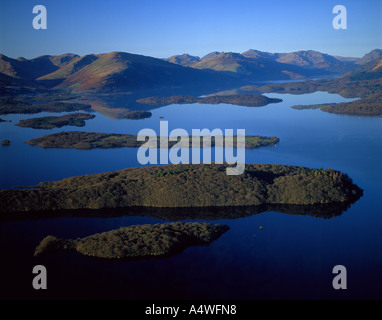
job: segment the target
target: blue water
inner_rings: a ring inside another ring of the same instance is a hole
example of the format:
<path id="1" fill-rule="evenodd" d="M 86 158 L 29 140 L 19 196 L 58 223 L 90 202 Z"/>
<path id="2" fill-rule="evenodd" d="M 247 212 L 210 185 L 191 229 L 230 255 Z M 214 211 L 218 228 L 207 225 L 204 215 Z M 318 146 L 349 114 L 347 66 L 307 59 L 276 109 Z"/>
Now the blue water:
<path id="1" fill-rule="evenodd" d="M 382 299 L 382 237 L 380 232 L 382 223 L 382 169 L 382 119 L 377 117 L 362 117 L 330 114 L 317 110 L 295 110 L 289 107 L 296 104 L 310 104 L 349 101 L 339 95 L 317 92 L 303 95 L 266 94 L 270 97 L 282 98 L 284 102 L 256 108 L 225 105 L 172 105 L 152 110 L 152 117 L 144 120 L 114 120 L 95 111 L 96 119 L 88 120 L 85 128 L 67 127 L 51 130 L 40 130 L 16 127 L 15 123 L 32 115 L 8 115 L 0 118 L 13 121 L 0 123 L 0 139 L 11 139 L 11 147 L 0 147 L 0 188 L 34 185 L 42 181 L 58 180 L 69 176 L 103 172 L 138 166 L 137 149 L 128 148 L 99 150 L 44 149 L 24 144 L 27 140 L 51 133 L 67 130 L 124 133 L 137 134 L 141 128 L 152 128 L 159 134 L 160 121 L 168 121 L 170 131 L 176 128 L 183 128 L 191 134 L 191 129 L 245 129 L 247 135 L 264 135 L 280 137 L 277 146 L 246 150 L 246 162 L 291 164 L 317 168 L 331 168 L 345 172 L 364 190 L 364 196 L 339 216 L 329 219 L 275 212 L 265 212 L 241 218 L 212 221 L 229 225 L 231 229 L 210 245 L 191 247 L 171 258 L 123 262 L 97 260 L 71 253 L 62 253 L 40 258 L 32 258 L 35 246 L 48 234 L 70 238 L 75 238 L 132 224 L 164 222 L 160 219 L 146 217 L 89 218 L 62 218 L 1 222 L 1 250 L 3 294 L 9 297 L 51 297 L 153 299 L 199 299 L 203 298 L 218 299 Z M 35 291 L 31 286 L 32 268 L 37 264 L 46 265 L 49 275 L 49 290 L 43 293 Z M 347 290 L 334 290 L 332 268 L 339 263 L 347 268 L 348 286 Z M 37 117 L 51 114 L 44 113 L 32 116 Z"/>

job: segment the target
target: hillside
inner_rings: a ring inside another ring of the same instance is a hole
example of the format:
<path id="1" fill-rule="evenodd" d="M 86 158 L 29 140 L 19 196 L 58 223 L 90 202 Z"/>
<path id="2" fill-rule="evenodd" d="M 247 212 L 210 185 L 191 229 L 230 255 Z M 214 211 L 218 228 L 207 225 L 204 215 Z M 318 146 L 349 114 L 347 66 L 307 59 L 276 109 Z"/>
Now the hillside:
<path id="1" fill-rule="evenodd" d="M 200 60 L 205 60 L 213 57 L 223 52 L 213 51 L 215 52 L 211 52 L 202 57 Z"/>
<path id="2" fill-rule="evenodd" d="M 84 56 L 75 58 L 71 62 L 57 70 L 53 72 L 40 77 L 36 80 L 44 80 L 59 79 L 64 78 L 77 72 L 81 69 L 92 63 L 99 58 L 97 55 L 86 55 Z"/>
<path id="3" fill-rule="evenodd" d="M 253 80 L 269 80 L 295 79 L 308 77 L 318 74 L 311 70 L 307 70 L 298 66 L 294 66 L 260 57 L 247 57 L 238 53 L 228 52 L 230 53 L 221 53 L 210 58 L 201 61 L 191 66 L 197 69 L 208 69 L 216 71 L 233 73 L 238 76 Z"/>
<path id="4" fill-rule="evenodd" d="M 363 65 L 374 60 L 382 57 L 382 49 L 375 49 L 371 51 L 363 56 L 363 57 L 356 61 L 356 64 L 361 65 Z"/>
<path id="5" fill-rule="evenodd" d="M 130 168 L 118 171 L 67 178 L 57 182 L 41 183 L 33 188 L 21 190 L 0 190 L 1 205 L 0 212 L 53 211 L 63 209 L 91 209 L 137 207 L 211 207 L 248 206 L 272 204 L 315 205 L 345 203 L 357 200 L 362 194 L 362 190 L 352 183 L 351 179 L 344 173 L 330 169 L 312 169 L 287 165 L 247 164 L 244 173 L 236 176 L 226 175 L 226 165 L 188 165 L 167 165 Z"/>

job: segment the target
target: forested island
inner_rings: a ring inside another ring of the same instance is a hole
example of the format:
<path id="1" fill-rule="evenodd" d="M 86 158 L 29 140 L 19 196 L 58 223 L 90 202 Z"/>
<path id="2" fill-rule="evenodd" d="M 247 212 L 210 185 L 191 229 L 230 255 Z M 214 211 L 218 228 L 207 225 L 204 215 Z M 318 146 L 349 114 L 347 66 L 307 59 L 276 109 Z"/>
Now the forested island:
<path id="1" fill-rule="evenodd" d="M 362 196 L 363 191 L 344 173 L 330 169 L 313 169 L 288 165 L 264 164 L 246 164 L 244 173 L 236 176 L 226 175 L 227 165 L 207 164 L 183 164 L 179 165 L 167 165 L 130 168 L 118 171 L 67 178 L 60 181 L 42 183 L 29 189 L 0 191 L 1 212 L 5 213 L 16 212 L 47 211 L 82 209 L 122 208 L 133 207 L 170 207 L 174 208 L 251 206 L 269 204 L 312 205 L 335 204 L 355 201 Z"/>
<path id="2" fill-rule="evenodd" d="M 145 111 L 138 110 L 134 111 L 130 111 L 123 114 L 123 118 L 133 120 L 138 120 L 142 119 L 149 118 L 152 116 L 152 113 L 148 111 Z"/>
<path id="3" fill-rule="evenodd" d="M 35 129 L 47 129 L 60 128 L 64 126 L 73 126 L 82 127 L 86 125 L 85 120 L 94 119 L 96 116 L 88 113 L 71 113 L 61 116 L 52 116 L 33 118 L 21 120 L 16 125 L 20 127 L 27 127 Z"/>
<path id="4" fill-rule="evenodd" d="M 230 228 L 225 225 L 214 225 L 206 223 L 194 222 L 174 222 L 172 223 L 135 225 L 92 235 L 79 239 L 74 240 L 57 238 L 50 235 L 43 239 L 36 249 L 34 255 L 39 256 L 54 251 L 61 251 L 65 250 L 77 252 L 87 256 L 109 259 L 121 259 L 169 256 L 180 252 L 189 246 L 198 245 L 207 245 L 218 238 Z"/>
<path id="5" fill-rule="evenodd" d="M 106 133 L 84 132 L 70 131 L 68 132 L 62 132 L 46 135 L 39 138 L 32 139 L 26 142 L 31 145 L 37 145 L 44 148 L 67 148 L 84 149 L 107 148 L 118 148 L 125 147 L 136 148 L 142 146 L 146 141 L 137 141 L 137 135 L 123 134 Z M 257 148 L 263 146 L 271 146 L 276 144 L 279 142 L 279 138 L 262 136 L 256 135 L 258 136 L 245 136 L 245 148 Z M 178 142 L 176 141 L 168 141 L 168 146 L 171 147 Z M 211 136 L 211 146 L 215 146 L 215 137 Z M 233 136 L 233 146 L 236 146 L 237 137 Z M 189 147 L 192 147 L 192 137 L 189 137 Z M 157 138 L 157 144 L 152 147 L 159 147 L 160 138 Z M 200 139 L 200 147 L 203 147 L 202 139 Z M 178 141 L 180 141 L 181 137 L 178 137 Z M 223 137 L 223 141 L 225 144 L 225 140 Z"/>
<path id="6" fill-rule="evenodd" d="M 55 113 L 66 112 L 71 112 L 83 110 L 88 110 L 92 107 L 87 104 L 76 103 L 70 102 L 52 102 L 40 104 L 33 104 L 23 101 L 12 99 L 6 99 L 0 99 L 0 114 L 31 114 L 43 112 L 51 112 Z"/>
<path id="7" fill-rule="evenodd" d="M 166 97 L 150 97 L 144 98 L 137 100 L 137 102 L 145 105 L 158 106 L 174 104 L 196 104 L 194 103 L 203 104 L 222 104 L 220 103 L 242 106 L 255 107 L 264 106 L 271 103 L 277 103 L 283 100 L 276 98 L 269 98 L 263 95 L 259 94 L 235 94 L 233 95 L 215 95 L 202 97 L 186 96 L 185 95 Z"/>

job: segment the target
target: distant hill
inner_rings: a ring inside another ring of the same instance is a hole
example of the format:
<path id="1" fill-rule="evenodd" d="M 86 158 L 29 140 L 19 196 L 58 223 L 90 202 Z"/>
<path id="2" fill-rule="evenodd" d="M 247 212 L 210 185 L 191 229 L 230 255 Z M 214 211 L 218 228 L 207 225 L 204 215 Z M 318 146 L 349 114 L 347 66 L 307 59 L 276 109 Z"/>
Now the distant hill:
<path id="1" fill-rule="evenodd" d="M 294 52 L 280 56 L 277 60 L 278 62 L 290 64 L 306 68 L 323 70 L 328 72 L 339 73 L 345 73 L 351 71 L 354 67 L 353 63 L 346 61 L 341 61 L 330 55 L 315 51 L 311 50 L 301 51 Z"/>
<path id="2" fill-rule="evenodd" d="M 240 54 L 231 52 L 221 53 L 210 58 L 201 61 L 192 66 L 195 68 L 200 69 L 211 69 L 217 71 L 227 71 L 237 73 L 239 72 L 244 74 L 246 70 L 244 70 L 243 63 L 246 62 L 245 57 L 241 56 Z"/>
<path id="3" fill-rule="evenodd" d="M 316 51 L 309 50 L 307 51 L 299 51 L 290 53 L 283 55 L 276 60 L 283 63 L 288 63 L 296 65 L 313 67 L 311 66 L 326 67 L 331 63 L 338 63 L 338 60 L 331 56 L 326 54 L 321 53 Z"/>
<path id="4" fill-rule="evenodd" d="M 380 49 L 375 49 L 370 52 L 366 54 L 356 62 L 356 64 L 361 65 L 363 65 L 376 59 L 382 57 L 382 50 Z"/>
<path id="5" fill-rule="evenodd" d="M 355 68 L 354 62 L 359 58 L 334 57 L 330 55 L 311 50 L 288 53 L 272 53 L 251 49 L 242 53 L 228 52 L 212 52 L 201 58 L 189 56 L 189 55 L 176 56 L 166 59 L 167 61 L 198 69 L 209 69 L 217 71 L 232 72 L 237 75 L 251 77 L 249 78 L 266 80 L 299 79 L 308 77 L 338 74 L 345 74 Z"/>
<path id="6" fill-rule="evenodd" d="M 381 56 L 365 63 L 349 74 L 347 77 L 352 80 L 363 80 L 382 79 L 382 56 Z"/>
<path id="7" fill-rule="evenodd" d="M 360 58 L 354 57 L 348 57 L 336 56 L 332 56 L 335 58 L 339 61 L 344 62 L 348 62 L 353 63 L 357 62 Z"/>
<path id="8" fill-rule="evenodd" d="M 189 67 L 198 62 L 202 60 L 200 58 L 196 56 L 192 56 L 188 54 L 184 54 L 182 55 L 176 55 L 166 59 L 164 60 L 166 61 L 180 65 L 187 67 Z"/>
<path id="9" fill-rule="evenodd" d="M 1 54 L 0 55 L 0 73 L 4 74 L 8 76 L 25 80 L 33 80 L 37 78 L 47 74 L 55 71 L 64 66 L 68 63 L 74 59 L 78 57 L 78 55 L 70 54 L 66 54 L 58 56 L 51 56 L 47 55 L 38 57 L 30 60 L 25 59 L 21 57 L 17 59 L 13 59 Z"/>
<path id="10" fill-rule="evenodd" d="M 305 69 L 299 66 L 289 65 L 284 63 L 280 63 L 267 58 L 259 57 L 251 57 L 245 56 L 239 53 L 225 52 L 214 56 L 211 58 L 203 60 L 193 65 L 192 67 L 198 69 L 209 69 L 217 71 L 221 71 L 234 73 L 238 75 L 253 79 L 269 80 L 294 79 L 298 79 L 316 75 L 317 73 Z"/>
<path id="11" fill-rule="evenodd" d="M 213 57 L 223 52 L 219 52 L 215 51 L 213 52 L 212 52 L 202 57 L 201 60 L 205 60 Z"/>
<path id="12" fill-rule="evenodd" d="M 304 51 L 304 50 L 288 53 L 274 53 L 264 52 L 252 49 L 251 49 L 241 54 L 246 57 L 251 58 L 261 58 L 270 59 L 279 62 L 298 66 L 310 69 L 317 69 L 323 71 L 335 73 L 345 73 L 351 71 L 354 67 L 354 63 L 360 58 L 347 57 L 333 56 L 319 52 L 311 50 Z"/>
<path id="13" fill-rule="evenodd" d="M 244 52 L 243 51 L 242 55 L 249 58 L 264 58 L 269 59 L 276 60 L 281 57 L 287 54 L 288 53 L 274 53 L 264 52 L 252 49 L 249 50 Z"/>

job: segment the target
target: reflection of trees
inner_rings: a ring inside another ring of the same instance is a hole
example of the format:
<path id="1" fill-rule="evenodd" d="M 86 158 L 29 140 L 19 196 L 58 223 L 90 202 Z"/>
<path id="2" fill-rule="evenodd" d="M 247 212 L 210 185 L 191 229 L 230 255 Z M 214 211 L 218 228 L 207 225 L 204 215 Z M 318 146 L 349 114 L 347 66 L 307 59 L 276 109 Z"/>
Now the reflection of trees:
<path id="1" fill-rule="evenodd" d="M 43 211 L 31 213 L 16 213 L 2 214 L 2 221 L 8 221 L 30 219 L 44 219 L 62 217 L 76 217 L 99 218 L 124 217 L 147 217 L 160 219 L 169 221 L 188 220 L 211 220 L 234 219 L 245 217 L 266 212 L 276 212 L 297 215 L 306 215 L 325 219 L 337 217 L 349 209 L 353 202 L 325 204 L 307 205 L 269 204 L 259 205 L 255 206 L 213 207 L 181 208 L 167 208 L 139 207 L 96 209 L 81 209 L 71 210 Z"/>

